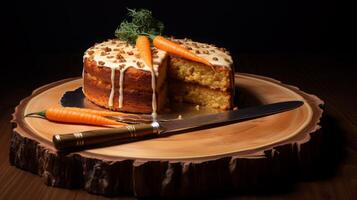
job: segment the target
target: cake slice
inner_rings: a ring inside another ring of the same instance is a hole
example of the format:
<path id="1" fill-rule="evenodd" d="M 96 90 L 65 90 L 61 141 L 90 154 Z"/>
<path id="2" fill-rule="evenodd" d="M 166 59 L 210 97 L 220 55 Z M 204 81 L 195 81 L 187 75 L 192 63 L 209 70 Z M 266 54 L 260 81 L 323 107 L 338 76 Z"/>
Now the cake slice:
<path id="1" fill-rule="evenodd" d="M 192 103 L 210 107 L 215 109 L 226 110 L 231 109 L 233 105 L 234 80 L 233 63 L 232 59 L 228 51 L 223 48 L 218 48 L 212 45 L 196 42 L 186 39 L 176 39 L 175 41 L 193 52 L 199 56 L 204 58 L 213 64 L 214 70 L 209 66 L 199 63 L 176 57 L 171 56 L 169 64 L 169 87 L 171 92 L 169 94 L 171 99 L 175 101 L 180 101 Z"/>

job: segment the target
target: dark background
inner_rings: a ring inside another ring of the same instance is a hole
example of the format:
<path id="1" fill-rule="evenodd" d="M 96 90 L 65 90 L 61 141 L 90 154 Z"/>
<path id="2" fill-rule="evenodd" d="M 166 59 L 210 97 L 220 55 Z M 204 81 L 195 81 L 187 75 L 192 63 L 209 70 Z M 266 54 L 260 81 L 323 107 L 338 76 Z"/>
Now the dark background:
<path id="1" fill-rule="evenodd" d="M 267 76 L 298 87 L 304 91 L 319 96 L 325 103 L 324 110 L 323 127 L 325 140 L 322 150 L 321 158 L 317 159 L 310 175 L 294 185 L 286 184 L 288 188 L 276 188 L 268 193 L 272 199 L 357 199 L 357 85 L 356 10 L 354 6 L 342 1 L 279 1 L 248 0 L 244 1 L 177 1 L 162 0 L 142 1 L 57 1 L 30 1 L 24 2 L 16 1 L 2 2 L 0 15 L 1 27 L 0 102 L 0 169 L 5 172 L 2 181 L 7 183 L 0 184 L 0 194 L 9 199 L 21 199 L 17 195 L 36 195 L 48 199 L 46 195 L 52 195 L 53 199 L 59 198 L 52 191 L 59 191 L 62 199 L 68 199 L 67 195 L 77 198 L 77 191 L 55 189 L 45 186 L 40 178 L 8 165 L 8 156 L 9 142 L 12 128 L 9 122 L 16 106 L 20 100 L 31 94 L 33 90 L 42 85 L 70 77 L 80 76 L 82 71 L 82 56 L 84 51 L 95 43 L 115 36 L 113 32 L 126 15 L 126 8 L 150 8 L 156 17 L 166 24 L 166 34 L 178 37 L 188 37 L 198 41 L 212 43 L 228 48 L 235 60 L 236 71 Z M 265 196 L 256 195 L 257 191 L 253 191 L 253 195 L 245 199 L 266 199 Z M 16 194 L 13 190 L 21 191 Z"/>
<path id="2" fill-rule="evenodd" d="M 15 0 L 3 6 L 2 18 L 3 24 L 2 34 L 6 33 L 3 42 L 6 48 L 2 66 L 3 70 L 2 83 L 7 84 L 11 79 L 13 84 L 21 86 L 38 85 L 71 76 L 79 76 L 81 72 L 83 52 L 95 43 L 114 36 L 114 30 L 126 16 L 126 8 L 147 8 L 153 11 L 154 15 L 166 24 L 165 34 L 180 37 L 188 37 L 198 41 L 213 43 L 228 48 L 236 60 L 237 71 L 250 72 L 250 66 L 244 63 L 259 60 L 254 59 L 254 55 L 294 55 L 294 59 L 300 56 L 322 54 L 330 57 L 342 56 L 343 60 L 351 61 L 354 57 L 356 32 L 352 30 L 355 25 L 353 7 L 336 1 L 265 1 L 261 0 L 241 1 L 169 1 L 165 0 L 153 1 L 49 1 L 28 1 L 24 2 Z M 303 66 L 289 66 L 298 68 Z M 249 59 L 244 58 L 248 55 Z"/>

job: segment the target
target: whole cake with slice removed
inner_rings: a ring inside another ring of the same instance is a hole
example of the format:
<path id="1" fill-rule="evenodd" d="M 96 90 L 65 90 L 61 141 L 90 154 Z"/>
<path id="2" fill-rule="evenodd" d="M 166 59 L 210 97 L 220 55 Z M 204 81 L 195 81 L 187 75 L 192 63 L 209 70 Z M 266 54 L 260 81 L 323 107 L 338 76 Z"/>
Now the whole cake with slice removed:
<path id="1" fill-rule="evenodd" d="M 133 22 L 123 22 L 116 32 L 118 39 L 112 39 L 96 44 L 87 50 L 84 55 L 83 76 L 83 92 L 87 99 L 103 107 L 118 111 L 141 113 L 152 113 L 161 112 L 169 100 L 196 104 L 220 110 L 232 109 L 233 105 L 234 81 L 233 61 L 228 51 L 223 48 L 219 48 L 213 45 L 197 42 L 187 39 L 176 39 L 157 36 L 159 32 L 146 33 L 155 29 L 155 27 L 138 29 L 142 25 L 132 24 L 147 20 L 146 24 L 154 23 L 158 26 L 151 16 L 151 12 L 145 10 L 136 16 L 136 10 L 130 10 Z M 148 38 L 146 42 L 138 44 L 137 38 L 146 38 L 143 33 L 154 41 L 151 47 Z M 149 13 L 146 17 L 138 20 L 134 17 L 141 17 Z"/>

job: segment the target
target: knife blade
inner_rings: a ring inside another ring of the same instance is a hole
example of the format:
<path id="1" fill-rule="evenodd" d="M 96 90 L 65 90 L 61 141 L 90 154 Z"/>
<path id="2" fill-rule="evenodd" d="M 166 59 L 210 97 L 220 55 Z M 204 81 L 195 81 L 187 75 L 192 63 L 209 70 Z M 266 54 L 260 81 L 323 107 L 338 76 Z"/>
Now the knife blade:
<path id="1" fill-rule="evenodd" d="M 282 102 L 270 104 L 223 112 L 182 119 L 178 119 L 166 121 L 157 121 L 147 124 L 128 125 L 123 127 L 88 131 L 66 134 L 55 134 L 52 139 L 56 149 L 63 151 L 73 149 L 79 149 L 89 147 L 94 147 L 98 145 L 103 146 L 134 141 L 141 139 L 164 135 L 169 134 L 173 134 L 185 132 L 192 130 L 196 130 L 230 124 L 266 116 L 288 111 L 299 107 L 303 105 L 303 101 L 285 101 L 287 102 Z"/>

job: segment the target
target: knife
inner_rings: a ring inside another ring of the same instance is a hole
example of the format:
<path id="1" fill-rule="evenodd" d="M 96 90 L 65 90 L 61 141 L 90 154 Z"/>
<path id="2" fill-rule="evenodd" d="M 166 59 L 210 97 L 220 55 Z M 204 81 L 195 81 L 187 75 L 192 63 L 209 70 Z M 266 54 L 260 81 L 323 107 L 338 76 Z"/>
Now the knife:
<path id="1" fill-rule="evenodd" d="M 243 121 L 280 113 L 300 107 L 304 103 L 301 101 L 285 101 L 287 102 L 282 102 L 264 105 L 229 111 L 192 117 L 191 118 L 179 119 L 159 122 L 155 121 L 151 123 L 145 124 L 130 125 L 118 128 L 114 128 L 79 132 L 67 134 L 55 134 L 53 137 L 53 141 L 55 148 L 61 151 L 72 149 L 86 148 L 98 145 L 105 146 L 109 145 L 128 142 L 158 136 L 167 135 L 185 132 L 191 130 L 196 130 L 215 127 L 221 125 L 225 125 Z"/>

